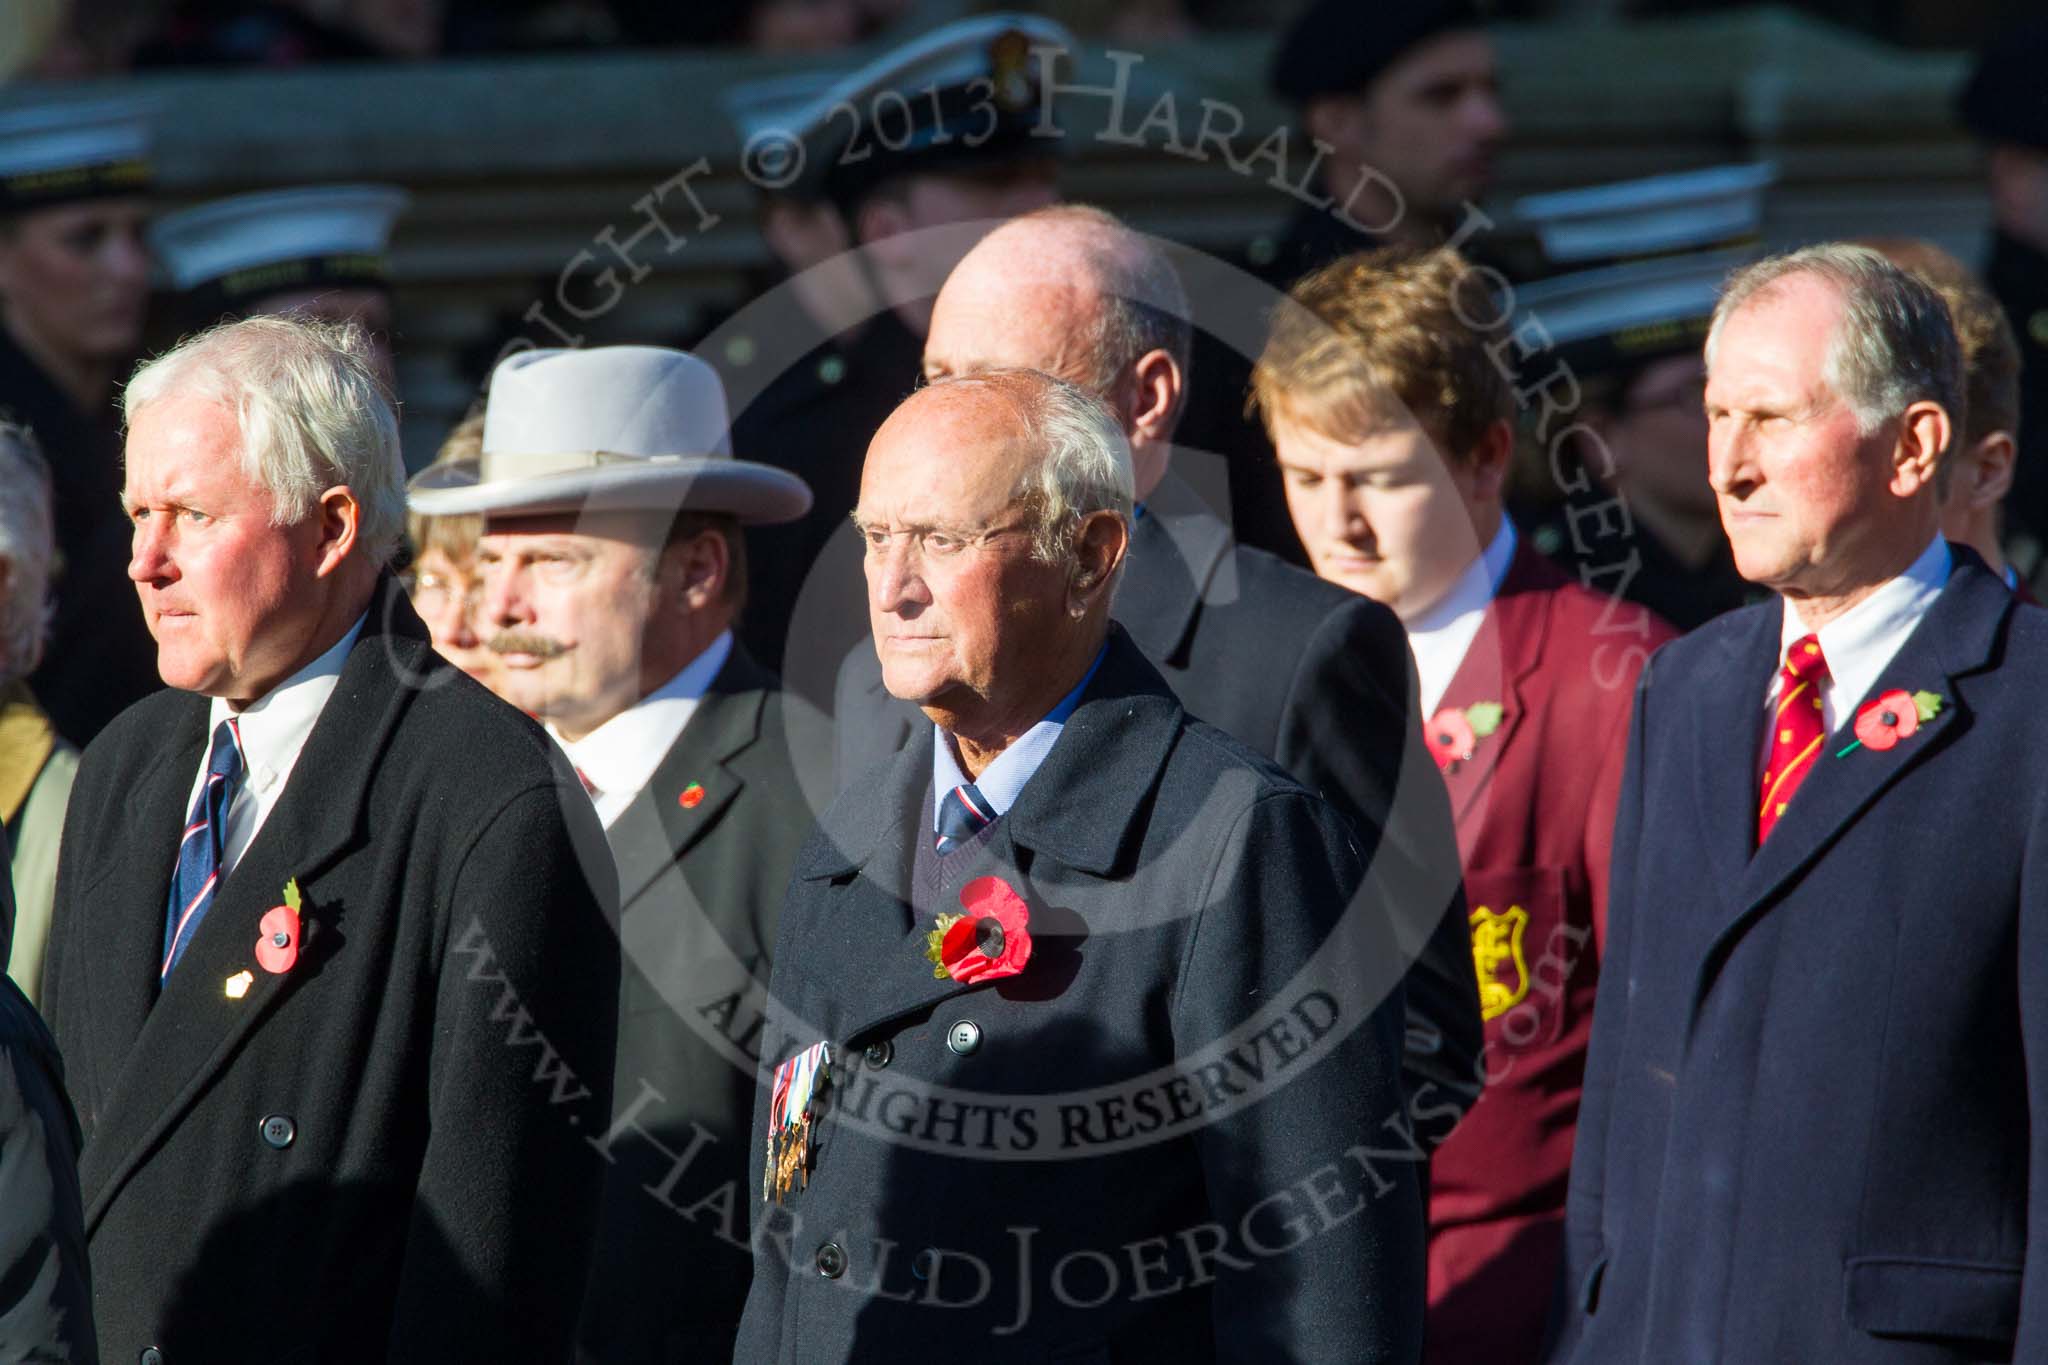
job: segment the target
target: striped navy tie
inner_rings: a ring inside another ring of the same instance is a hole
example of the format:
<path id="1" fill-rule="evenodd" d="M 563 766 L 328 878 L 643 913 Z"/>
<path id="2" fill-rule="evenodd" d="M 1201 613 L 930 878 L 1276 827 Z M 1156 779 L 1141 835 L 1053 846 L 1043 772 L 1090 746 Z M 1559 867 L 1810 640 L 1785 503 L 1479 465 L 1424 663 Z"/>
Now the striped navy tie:
<path id="1" fill-rule="evenodd" d="M 997 813 L 972 783 L 963 783 L 953 789 L 939 805 L 934 846 L 937 853 L 946 855 L 996 819 Z"/>
<path id="2" fill-rule="evenodd" d="M 165 938 L 165 954 L 160 972 L 160 982 L 168 976 L 190 943 L 213 900 L 217 886 L 229 809 L 241 783 L 244 767 L 238 728 L 232 719 L 222 721 L 214 731 L 206 778 L 195 800 L 185 828 L 168 899 Z"/>

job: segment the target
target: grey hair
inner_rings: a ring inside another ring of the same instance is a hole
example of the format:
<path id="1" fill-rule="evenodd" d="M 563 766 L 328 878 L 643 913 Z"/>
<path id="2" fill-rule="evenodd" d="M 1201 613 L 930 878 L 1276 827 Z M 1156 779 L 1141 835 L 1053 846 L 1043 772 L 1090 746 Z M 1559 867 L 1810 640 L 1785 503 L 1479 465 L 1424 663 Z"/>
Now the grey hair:
<path id="1" fill-rule="evenodd" d="M 32 432 L 24 426 L 0 421 L 0 557 L 9 567 L 6 596 L 0 603 L 0 682 L 9 682 L 33 672 L 41 660 L 51 616 L 49 582 L 55 550 L 50 472 Z"/>
<path id="2" fill-rule="evenodd" d="M 1033 517 L 1032 554 L 1048 565 L 1074 562 L 1074 535 L 1082 520 L 1097 512 L 1112 511 L 1129 526 L 1136 499 L 1130 445 L 1119 420 L 1105 403 L 1076 386 L 1051 375 L 1029 369 L 995 369 L 935 381 L 929 388 L 990 391 L 1007 402 L 1018 417 L 1026 439 L 1042 453 L 1015 491 L 1014 498 L 1028 506 Z"/>
<path id="3" fill-rule="evenodd" d="M 347 484 L 362 509 L 357 542 L 372 563 L 382 566 L 394 559 L 405 534 L 404 471 L 394 402 L 377 374 L 367 334 L 355 324 L 338 325 L 301 317 L 262 316 L 221 324 L 189 338 L 138 369 L 123 392 L 124 418 L 131 424 L 137 411 L 172 395 L 215 399 L 234 412 L 242 440 L 240 458 L 244 473 L 271 493 L 273 526 L 296 525 L 312 512 L 326 489 Z"/>
<path id="4" fill-rule="evenodd" d="M 1933 288 L 1866 247 L 1826 243 L 1763 259 L 1735 273 L 1723 287 L 1707 335 L 1705 354 L 1711 368 L 1722 328 L 1729 317 L 1752 299 L 1796 276 L 1814 276 L 1833 286 L 1842 300 L 1842 314 L 1824 360 L 1823 376 L 1856 416 L 1859 434 L 1867 437 L 1915 402 L 1930 401 L 1942 406 L 1959 432 L 1964 409 L 1964 382 L 1960 348 L 1946 304 Z"/>
<path id="5" fill-rule="evenodd" d="M 1085 351 L 1088 369 L 1083 386 L 1094 396 L 1107 399 L 1138 359 L 1157 349 L 1168 353 L 1182 373 L 1185 394 L 1193 340 L 1190 302 L 1177 270 L 1157 243 L 1102 209 L 1080 204 L 1062 204 L 1041 208 L 1014 221 L 1026 227 L 1037 224 L 1075 229 L 1073 239 L 1101 301 Z"/>

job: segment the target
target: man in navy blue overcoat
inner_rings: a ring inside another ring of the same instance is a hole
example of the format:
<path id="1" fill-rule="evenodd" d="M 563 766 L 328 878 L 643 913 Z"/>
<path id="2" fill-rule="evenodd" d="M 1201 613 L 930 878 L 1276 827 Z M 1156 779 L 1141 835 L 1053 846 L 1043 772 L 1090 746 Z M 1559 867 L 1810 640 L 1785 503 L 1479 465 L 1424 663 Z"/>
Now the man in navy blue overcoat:
<path id="1" fill-rule="evenodd" d="M 1728 283 L 1708 343 L 1709 471 L 1740 571 L 1780 599 L 1725 616 L 1657 653 L 1639 685 L 1615 840 L 1608 954 L 1599 992 L 1570 1196 L 1560 1359 L 1576 1362 L 1948 1362 L 2048 1359 L 2048 1182 L 2034 1177 L 2048 1151 L 2048 727 L 2039 722 L 2041 680 L 2048 675 L 2048 615 L 2016 603 L 1973 553 L 1939 538 L 1935 502 L 1961 391 L 1955 340 L 1936 296 L 1866 251 L 1824 246 L 1758 263 Z"/>

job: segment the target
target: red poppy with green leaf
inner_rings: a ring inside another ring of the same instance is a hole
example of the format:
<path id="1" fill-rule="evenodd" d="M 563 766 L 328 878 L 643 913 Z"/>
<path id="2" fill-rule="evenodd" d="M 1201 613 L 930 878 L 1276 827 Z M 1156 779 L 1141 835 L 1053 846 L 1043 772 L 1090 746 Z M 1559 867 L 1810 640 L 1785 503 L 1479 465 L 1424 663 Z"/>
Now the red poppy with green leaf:
<path id="1" fill-rule="evenodd" d="M 294 877 L 285 884 L 283 895 L 283 903 L 268 910 L 259 923 L 259 938 L 255 946 L 255 954 L 259 965 L 270 974 L 282 974 L 295 965 L 299 950 L 301 935 L 301 894 Z"/>
<path id="2" fill-rule="evenodd" d="M 1890 750 L 1902 740 L 1915 734 L 1922 723 L 1933 720 L 1943 708 L 1944 699 L 1937 694 L 1923 690 L 1909 693 L 1901 689 L 1892 689 L 1858 709 L 1853 726 L 1857 740 L 1838 752 L 1837 757 L 1844 757 L 1860 746 L 1881 752 Z"/>
<path id="3" fill-rule="evenodd" d="M 1464 708 L 1442 708 L 1432 717 L 1425 728 L 1426 741 L 1440 769 L 1450 771 L 1473 756 L 1479 740 L 1490 736 L 1498 730 L 1505 710 L 1499 702 L 1479 702 Z"/>
<path id="4" fill-rule="evenodd" d="M 966 883 L 959 894 L 964 913 L 939 915 L 927 938 L 926 956 L 933 964 L 933 977 L 967 984 L 1017 975 L 1024 969 L 1032 953 L 1028 905 L 1014 889 L 997 876 L 985 876 Z"/>

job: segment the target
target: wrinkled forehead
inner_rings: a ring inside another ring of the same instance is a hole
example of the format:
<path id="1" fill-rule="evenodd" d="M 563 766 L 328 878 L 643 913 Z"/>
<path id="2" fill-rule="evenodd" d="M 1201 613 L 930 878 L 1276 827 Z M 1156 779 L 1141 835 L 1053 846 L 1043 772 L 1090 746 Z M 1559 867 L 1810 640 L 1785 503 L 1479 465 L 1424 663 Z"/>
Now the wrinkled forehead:
<path id="1" fill-rule="evenodd" d="M 668 518 L 666 514 L 609 511 L 603 512 L 487 513 L 478 551 L 500 555 L 543 548 L 591 553 L 608 551 L 623 547 L 641 550 L 657 547 L 665 537 Z"/>
<path id="2" fill-rule="evenodd" d="M 1741 321 L 1752 329 L 1784 334 L 1788 330 L 1801 337 L 1819 336 L 1824 343 L 1831 340 L 1847 309 L 1843 289 L 1827 277 L 1811 271 L 1794 271 L 1761 284 L 1730 311 L 1723 324 L 1723 331 Z"/>
<path id="3" fill-rule="evenodd" d="M 1844 321 L 1844 303 L 1838 290 L 1827 281 L 1808 275 L 1793 275 L 1766 284 L 1731 310 L 1713 336 L 1707 366 L 1708 388 L 1713 395 L 1755 386 L 1809 390 L 1826 389 L 1826 365 Z"/>
<path id="4" fill-rule="evenodd" d="M 884 425 L 871 444 L 864 467 L 856 519 L 868 524 L 976 526 L 996 519 L 1018 501 L 1022 488 L 1042 456 L 1028 436 L 1021 412 L 999 392 L 926 389 L 911 398 Z"/>
<path id="5" fill-rule="evenodd" d="M 171 395 L 137 408 L 131 416 L 126 436 L 123 463 L 123 497 L 130 502 L 180 501 L 204 495 L 214 497 L 260 494 L 267 497 L 267 490 L 244 469 L 241 458 L 242 434 L 236 414 L 224 403 L 199 397 Z"/>
<path id="6" fill-rule="evenodd" d="M 935 304 L 924 353 L 925 365 L 955 373 L 1006 367 L 1032 368 L 1074 379 L 1085 370 L 1086 352 L 1101 312 L 1100 289 L 1077 260 L 1051 249 L 1032 257 L 992 240 L 983 247 L 999 247 L 984 256 L 972 257 L 948 279 Z"/>

